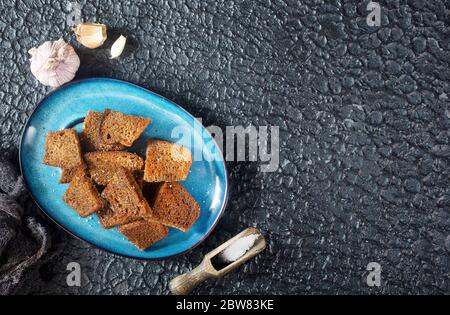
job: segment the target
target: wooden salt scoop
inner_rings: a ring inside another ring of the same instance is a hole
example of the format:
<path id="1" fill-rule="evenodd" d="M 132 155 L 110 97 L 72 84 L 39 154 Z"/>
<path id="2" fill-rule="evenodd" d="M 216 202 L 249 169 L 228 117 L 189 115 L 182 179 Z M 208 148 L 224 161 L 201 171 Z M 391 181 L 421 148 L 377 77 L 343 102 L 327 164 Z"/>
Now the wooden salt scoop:
<path id="1" fill-rule="evenodd" d="M 241 232 L 229 240 L 205 255 L 205 256 L 200 265 L 191 271 L 181 275 L 175 278 L 169 283 L 169 287 L 172 293 L 176 295 L 187 295 L 196 287 L 205 280 L 212 278 L 220 278 L 249 260 L 265 249 L 266 245 L 266 241 L 263 235 L 255 227 L 250 227 Z M 222 268 L 218 270 L 213 266 L 212 259 L 239 238 L 252 234 L 256 234 L 258 237 L 252 247 L 243 255 L 236 260 L 227 264 Z"/>

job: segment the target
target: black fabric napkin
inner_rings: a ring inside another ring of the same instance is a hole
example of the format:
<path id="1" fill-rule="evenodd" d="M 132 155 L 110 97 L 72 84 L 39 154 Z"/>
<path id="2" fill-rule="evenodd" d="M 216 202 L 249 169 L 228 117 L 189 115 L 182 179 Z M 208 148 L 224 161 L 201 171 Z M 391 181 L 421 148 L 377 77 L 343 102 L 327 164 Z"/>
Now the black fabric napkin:
<path id="1" fill-rule="evenodd" d="M 4 153 L 0 153 L 0 294 L 4 295 L 9 294 L 13 294 L 30 268 L 35 267 L 42 263 L 42 257 L 49 250 L 51 243 L 50 234 L 42 224 L 37 216 L 36 210 L 29 214 L 24 204 L 29 198 L 21 177 L 17 169 Z"/>

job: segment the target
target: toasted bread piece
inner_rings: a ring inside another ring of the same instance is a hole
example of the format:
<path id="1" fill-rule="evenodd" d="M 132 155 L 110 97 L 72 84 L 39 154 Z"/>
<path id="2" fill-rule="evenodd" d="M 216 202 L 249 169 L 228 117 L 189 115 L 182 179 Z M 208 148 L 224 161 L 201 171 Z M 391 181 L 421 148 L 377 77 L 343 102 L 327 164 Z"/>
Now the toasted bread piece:
<path id="1" fill-rule="evenodd" d="M 181 230 L 186 231 L 193 225 L 200 215 L 200 208 L 195 200 L 183 186 L 176 182 L 172 182 L 168 183 L 162 183 L 156 193 L 156 195 L 153 200 L 152 207 L 153 213 L 157 221 L 165 225 L 173 227 Z"/>
<path id="2" fill-rule="evenodd" d="M 98 212 L 99 221 L 105 229 L 109 229 L 114 227 L 136 221 L 141 220 L 141 218 L 136 216 L 130 216 L 126 214 L 116 213 L 107 205 L 105 208 Z"/>
<path id="3" fill-rule="evenodd" d="M 154 243 L 164 238 L 168 235 L 168 228 L 161 224 L 160 223 L 148 220 L 140 220 L 135 222 L 134 222 L 123 225 L 119 227 L 119 231 L 132 243 L 141 250 L 144 250 Z"/>
<path id="4" fill-rule="evenodd" d="M 81 168 L 85 168 L 86 166 L 83 164 L 72 168 L 64 169 L 62 169 L 61 177 L 60 178 L 59 183 L 61 183 L 62 184 L 71 182 L 77 171 Z"/>
<path id="5" fill-rule="evenodd" d="M 152 119 L 137 116 L 127 115 L 120 112 L 107 109 L 104 111 L 102 121 L 100 127 L 100 138 L 103 143 L 108 144 L 120 144 L 127 147 L 132 146 L 133 142 L 138 138 L 150 123 Z"/>
<path id="6" fill-rule="evenodd" d="M 106 228 L 143 218 L 150 219 L 154 217 L 153 212 L 143 195 L 140 187 L 131 173 L 124 168 L 119 168 L 114 175 L 102 193 L 101 196 L 108 202 L 110 211 L 106 211 L 101 214 L 101 222 Z"/>
<path id="7" fill-rule="evenodd" d="M 119 144 L 111 144 L 103 143 L 100 138 L 100 127 L 103 115 L 103 113 L 99 112 L 89 111 L 85 118 L 82 132 L 80 134 L 80 138 L 82 145 L 86 152 L 101 151 L 109 151 L 120 150 L 124 149 L 124 146 Z"/>
<path id="8" fill-rule="evenodd" d="M 107 185 L 110 180 L 121 166 L 122 167 L 134 173 L 138 173 L 143 170 L 144 163 L 143 159 L 136 154 L 123 151 L 98 151 L 96 152 L 89 152 L 84 155 L 85 160 L 92 178 L 98 185 Z"/>
<path id="9" fill-rule="evenodd" d="M 88 216 L 102 209 L 104 204 L 95 186 L 92 181 L 89 177 L 87 171 L 83 168 L 79 168 L 75 174 L 68 188 L 63 196 L 63 200 L 82 217 Z"/>
<path id="10" fill-rule="evenodd" d="M 182 181 L 187 177 L 192 161 L 192 154 L 190 150 L 183 146 L 178 144 L 160 140 L 149 140 L 147 144 L 145 165 L 144 174 L 144 180 L 148 182 L 163 182 Z"/>
<path id="11" fill-rule="evenodd" d="M 48 132 L 47 134 L 45 146 L 44 164 L 52 166 L 60 167 L 64 169 L 69 169 L 77 166 L 83 163 L 81 148 L 79 139 L 77 133 L 74 129 L 65 129 L 60 131 Z"/>

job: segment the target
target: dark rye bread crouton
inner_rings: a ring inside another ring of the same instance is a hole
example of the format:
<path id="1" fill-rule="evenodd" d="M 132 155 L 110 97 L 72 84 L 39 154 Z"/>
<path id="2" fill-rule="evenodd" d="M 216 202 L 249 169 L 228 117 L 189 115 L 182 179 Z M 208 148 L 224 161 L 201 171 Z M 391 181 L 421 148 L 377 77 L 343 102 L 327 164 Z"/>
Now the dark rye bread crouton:
<path id="1" fill-rule="evenodd" d="M 185 232 L 193 225 L 200 215 L 200 208 L 195 200 L 183 186 L 176 182 L 171 182 L 169 183 L 162 183 L 157 191 L 155 196 L 149 196 L 148 198 L 152 200 L 152 207 L 153 213 L 157 221 L 165 225 L 179 229 Z"/>
<path id="2" fill-rule="evenodd" d="M 107 185 L 118 169 L 122 167 L 132 172 L 137 174 L 142 171 L 144 164 L 143 158 L 133 153 L 122 151 L 99 151 L 97 152 L 89 152 L 84 155 L 85 160 L 92 178 L 98 185 Z"/>
<path id="3" fill-rule="evenodd" d="M 104 204 L 96 188 L 91 179 L 90 179 L 86 170 L 80 167 L 75 174 L 68 188 L 63 196 L 63 200 L 82 217 L 85 217 L 99 211 L 103 208 Z"/>
<path id="4" fill-rule="evenodd" d="M 123 168 L 119 168 L 103 191 L 101 195 L 108 203 L 109 209 L 103 212 L 99 215 L 101 223 L 107 228 L 135 221 L 143 218 L 150 219 L 154 217 L 153 212 L 143 195 L 140 187 L 131 173 L 127 170 Z"/>
<path id="5" fill-rule="evenodd" d="M 120 144 L 127 147 L 132 146 L 133 142 L 138 138 L 150 123 L 152 119 L 137 116 L 127 115 L 120 112 L 107 109 L 104 111 L 100 128 L 100 138 L 103 143 L 108 144 Z"/>
<path id="6" fill-rule="evenodd" d="M 46 138 L 44 159 L 43 163 L 52 166 L 59 167 L 65 169 L 70 169 L 82 164 L 83 162 L 80 142 L 77 133 L 74 129 L 65 129 L 60 131 L 48 132 Z"/>
<path id="7" fill-rule="evenodd" d="M 116 213 L 107 205 L 107 206 L 98 213 L 99 221 L 105 229 L 109 229 L 120 225 L 126 224 L 135 221 L 142 219 L 139 217 L 131 217 L 129 216 Z"/>
<path id="8" fill-rule="evenodd" d="M 144 250 L 156 242 L 164 238 L 168 235 L 168 228 L 161 224 L 160 223 L 148 220 L 141 220 L 134 222 L 130 223 L 120 226 L 118 230 L 132 243 L 141 250 Z"/>
<path id="9" fill-rule="evenodd" d="M 120 150 L 124 149 L 124 146 L 119 144 L 111 144 L 103 143 L 100 138 L 100 126 L 102 121 L 103 113 L 99 112 L 89 111 L 84 121 L 83 129 L 80 134 L 80 138 L 82 145 L 86 152 L 99 151 L 109 151 Z"/>
<path id="10" fill-rule="evenodd" d="M 60 178 L 59 182 L 62 184 L 71 182 L 71 181 L 77 172 L 80 168 L 86 168 L 85 164 L 83 164 L 72 168 L 62 169 L 61 177 Z"/>
<path id="11" fill-rule="evenodd" d="M 147 144 L 145 165 L 144 174 L 144 180 L 148 182 L 168 182 L 185 180 L 188 174 L 192 161 L 192 154 L 190 150 L 183 146 L 178 144 L 160 140 L 149 140 Z"/>

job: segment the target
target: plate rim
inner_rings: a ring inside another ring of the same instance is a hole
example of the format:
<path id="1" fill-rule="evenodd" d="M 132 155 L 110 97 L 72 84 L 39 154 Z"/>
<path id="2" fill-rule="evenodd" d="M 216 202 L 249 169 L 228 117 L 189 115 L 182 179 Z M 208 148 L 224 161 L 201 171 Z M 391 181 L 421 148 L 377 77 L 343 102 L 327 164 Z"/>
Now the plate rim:
<path id="1" fill-rule="evenodd" d="M 40 211 L 60 228 L 70 235 L 99 249 L 117 256 L 135 259 L 138 260 L 157 261 L 180 256 L 191 252 L 206 240 L 216 228 L 225 211 L 228 202 L 230 186 L 229 185 L 229 173 L 225 159 L 222 159 L 222 163 L 224 167 L 225 189 L 224 201 L 218 215 L 209 229 L 202 237 L 200 240 L 189 248 L 181 252 L 175 254 L 158 257 L 142 257 L 119 253 L 96 244 L 85 239 L 71 231 L 50 215 L 38 202 L 29 188 L 28 182 L 23 173 L 22 148 L 25 132 L 29 128 L 29 123 L 35 113 L 42 103 L 55 93 L 62 89 L 72 85 L 82 83 L 82 82 L 103 80 L 120 83 L 132 86 L 161 98 L 171 103 L 191 117 L 196 119 L 194 116 L 181 106 L 161 95 L 139 85 L 125 80 L 106 77 L 92 77 L 74 80 L 64 84 L 57 88 L 51 91 L 39 101 L 28 118 L 21 132 L 18 155 L 19 155 L 19 166 L 21 175 L 24 185 L 32 200 Z M 217 142 L 208 130 L 202 125 L 203 128 L 213 140 L 215 144 L 219 147 Z"/>

